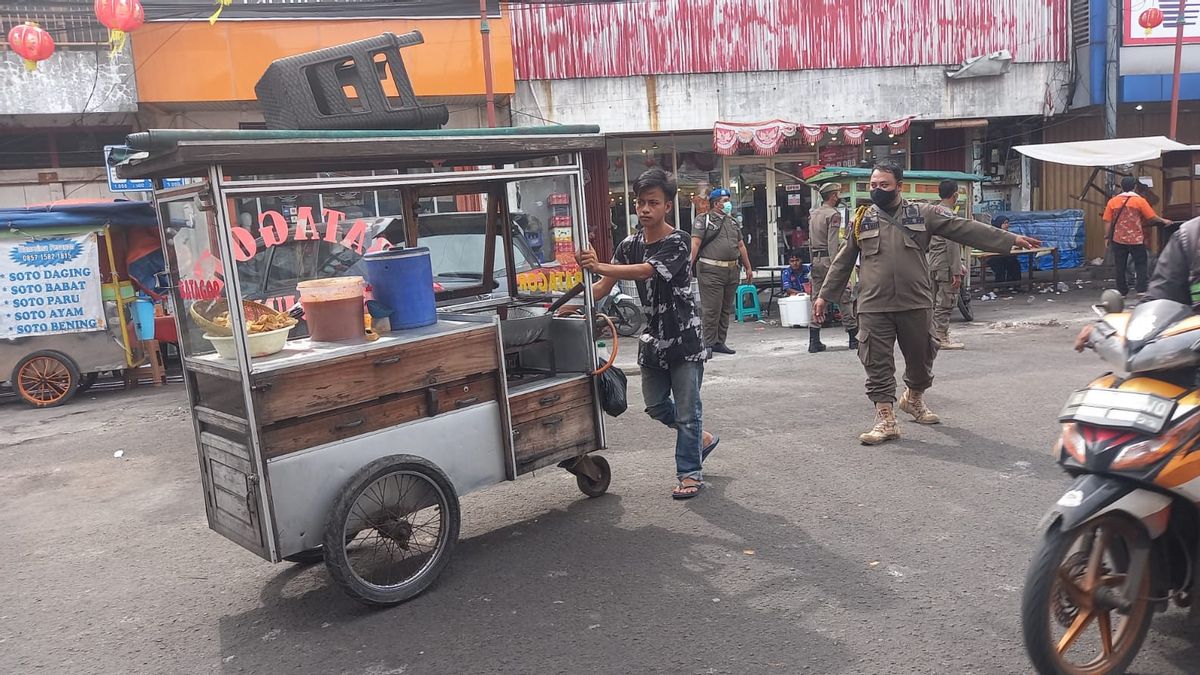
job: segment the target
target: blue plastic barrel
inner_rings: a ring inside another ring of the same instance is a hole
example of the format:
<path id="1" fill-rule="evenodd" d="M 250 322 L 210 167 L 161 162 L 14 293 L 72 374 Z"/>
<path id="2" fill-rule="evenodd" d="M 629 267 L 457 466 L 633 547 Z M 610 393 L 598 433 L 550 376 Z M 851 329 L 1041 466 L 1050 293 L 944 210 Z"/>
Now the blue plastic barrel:
<path id="1" fill-rule="evenodd" d="M 133 321 L 137 338 L 142 341 L 155 339 L 155 304 L 153 300 L 144 294 L 139 294 L 131 304 Z"/>
<path id="2" fill-rule="evenodd" d="M 416 248 L 396 249 L 367 254 L 364 258 L 366 262 L 367 277 L 372 289 L 373 298 L 392 309 L 391 326 L 393 330 L 415 328 L 436 323 L 437 317 L 430 252 L 425 246 Z"/>

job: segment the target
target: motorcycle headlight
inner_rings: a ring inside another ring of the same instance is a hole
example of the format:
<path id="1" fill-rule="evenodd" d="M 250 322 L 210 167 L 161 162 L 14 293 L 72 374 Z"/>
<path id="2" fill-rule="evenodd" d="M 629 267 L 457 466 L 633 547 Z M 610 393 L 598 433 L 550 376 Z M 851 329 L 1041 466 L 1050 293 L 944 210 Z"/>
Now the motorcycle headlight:
<path id="1" fill-rule="evenodd" d="M 1125 447 L 1117 456 L 1110 467 L 1115 470 L 1140 468 L 1151 464 L 1169 453 L 1174 446 L 1169 437 L 1164 438 L 1160 437 L 1138 442 Z"/>
<path id="2" fill-rule="evenodd" d="M 1072 423 L 1066 423 L 1062 425 L 1062 433 L 1060 441 L 1060 446 L 1073 458 L 1081 464 L 1086 464 L 1086 442 L 1080 433 L 1076 424 Z"/>
<path id="3" fill-rule="evenodd" d="M 1200 413 L 1192 412 L 1187 419 L 1162 435 L 1132 444 L 1124 448 L 1113 461 L 1111 468 L 1117 470 L 1142 468 L 1156 462 L 1182 446 L 1190 443 L 1200 431 Z"/>

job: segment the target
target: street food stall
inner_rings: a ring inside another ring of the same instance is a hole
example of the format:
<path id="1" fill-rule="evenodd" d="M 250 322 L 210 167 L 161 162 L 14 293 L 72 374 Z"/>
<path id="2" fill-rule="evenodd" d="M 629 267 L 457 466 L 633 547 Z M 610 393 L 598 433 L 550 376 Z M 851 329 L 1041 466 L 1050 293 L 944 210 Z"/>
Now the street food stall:
<path id="1" fill-rule="evenodd" d="M 513 194 L 555 205 L 556 248 L 567 254 L 586 245 L 583 153 L 606 147 L 597 127 L 548 128 L 410 131 L 152 131 L 131 135 L 120 174 L 129 178 L 191 177 L 192 185 L 154 192 L 164 237 L 186 384 L 192 410 L 209 527 L 268 561 L 324 561 L 335 582 L 355 599 L 370 605 L 395 605 L 423 591 L 445 567 L 460 530 L 460 496 L 555 465 L 573 473 L 582 493 L 601 496 L 610 482 L 609 465 L 595 451 L 606 447 L 600 379 L 617 354 L 598 355 L 592 318 L 558 315 L 554 296 L 507 273 L 505 293 L 497 290 L 496 270 L 513 270 Z M 245 299 L 246 278 L 275 273 L 258 268 L 257 248 L 287 239 L 364 252 L 367 278 L 345 275 L 345 269 L 304 265 L 304 249 L 271 263 L 303 278 L 297 286 L 307 331 L 298 330 L 294 316 Z M 432 198 L 442 208 L 485 212 L 485 230 L 419 246 L 419 206 Z M 397 212 L 353 217 L 333 206 L 298 208 L 289 215 L 260 207 L 275 195 L 291 195 L 295 204 L 331 204 L 338 194 L 372 192 L 376 203 L 395 203 Z M 366 232 L 386 232 L 392 239 L 366 241 Z M 590 293 L 582 294 L 586 313 L 594 310 Z"/>
<path id="2" fill-rule="evenodd" d="M 37 407 L 60 406 L 95 383 L 99 372 L 135 370 L 150 358 L 134 326 L 135 291 L 144 290 L 129 275 L 124 255 L 132 232 L 158 227 L 154 208 L 147 202 L 120 201 L 58 204 L 0 210 L 0 377 L 7 377 L 13 390 L 24 402 Z"/>
<path id="3" fill-rule="evenodd" d="M 1170 226 L 1147 228 L 1147 246 L 1156 256 L 1180 223 L 1200 215 L 1200 146 L 1189 146 L 1162 136 L 1121 138 L 1016 146 L 1017 151 L 1033 159 L 1064 165 L 1092 169 L 1078 194 L 1072 196 L 1083 205 L 1089 205 L 1095 210 L 1100 211 L 1113 195 L 1114 186 L 1122 176 L 1131 175 L 1161 175 L 1161 194 L 1155 194 L 1154 186 L 1142 186 L 1149 200 L 1163 218 L 1174 223 Z M 1103 225 L 1098 216 L 1092 223 L 1092 234 L 1103 233 Z M 1095 237 L 1098 243 L 1103 236 Z"/>

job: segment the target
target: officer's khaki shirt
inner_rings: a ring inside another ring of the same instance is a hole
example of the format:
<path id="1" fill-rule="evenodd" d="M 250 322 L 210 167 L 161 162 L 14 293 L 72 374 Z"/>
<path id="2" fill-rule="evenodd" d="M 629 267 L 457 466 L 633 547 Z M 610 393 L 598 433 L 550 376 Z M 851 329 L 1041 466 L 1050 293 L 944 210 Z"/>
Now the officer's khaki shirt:
<path id="1" fill-rule="evenodd" d="M 933 236 L 930 242 L 927 255 L 927 259 L 932 279 L 941 282 L 950 282 L 954 276 L 959 275 L 962 265 L 962 247 L 957 243 L 940 236 Z M 955 213 L 941 204 L 933 206 L 941 214 L 953 217 Z"/>
<path id="2" fill-rule="evenodd" d="M 931 308 L 933 300 L 930 274 L 926 254 L 934 234 L 976 248 L 999 253 L 1010 252 L 1016 242 L 1016 235 L 986 224 L 959 217 L 934 205 L 911 203 L 905 200 L 900 205 L 894 217 L 873 204 L 866 212 L 857 233 L 851 230 L 843 247 L 834 259 L 820 297 L 828 302 L 838 302 L 856 261 L 861 257 L 859 279 L 861 286 L 857 302 L 858 313 L 902 311 Z"/>
<path id="3" fill-rule="evenodd" d="M 811 211 L 809 223 L 810 245 L 813 252 L 824 251 L 831 257 L 836 256 L 840 248 L 841 241 L 840 237 L 841 217 L 837 209 L 823 204 Z"/>
<path id="4" fill-rule="evenodd" d="M 710 243 L 699 251 L 699 257 L 722 261 L 736 261 L 740 259 L 740 251 L 738 246 L 743 240 L 742 230 L 736 219 L 731 215 L 710 211 L 696 217 L 693 222 L 692 236 L 703 241 L 707 238 L 711 239 Z"/>

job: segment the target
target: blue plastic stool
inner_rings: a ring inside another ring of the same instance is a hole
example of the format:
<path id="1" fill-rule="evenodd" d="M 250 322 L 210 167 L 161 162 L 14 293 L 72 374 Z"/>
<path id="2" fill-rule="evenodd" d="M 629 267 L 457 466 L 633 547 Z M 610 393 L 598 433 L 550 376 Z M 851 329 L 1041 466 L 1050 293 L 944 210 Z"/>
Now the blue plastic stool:
<path id="1" fill-rule="evenodd" d="M 757 320 L 762 319 L 757 287 L 752 284 L 744 284 L 737 287 L 735 298 L 734 309 L 736 320 L 742 324 L 747 317 L 752 316 Z M 746 304 L 743 303 L 745 296 L 748 296 L 752 299 Z"/>

